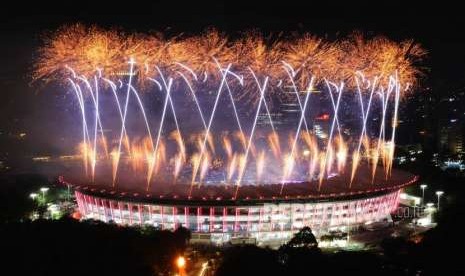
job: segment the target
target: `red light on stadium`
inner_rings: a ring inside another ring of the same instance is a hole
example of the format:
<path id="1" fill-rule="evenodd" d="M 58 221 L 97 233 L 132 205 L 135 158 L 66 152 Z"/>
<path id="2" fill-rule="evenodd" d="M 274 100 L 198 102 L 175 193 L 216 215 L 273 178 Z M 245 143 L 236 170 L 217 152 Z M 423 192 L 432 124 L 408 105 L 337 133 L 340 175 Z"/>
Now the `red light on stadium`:
<path id="1" fill-rule="evenodd" d="M 316 116 L 316 120 L 319 120 L 326 121 L 330 119 L 330 115 L 327 113 L 325 113 L 321 115 L 317 117 Z"/>
<path id="2" fill-rule="evenodd" d="M 74 219 L 79 220 L 83 217 L 82 216 L 80 212 L 79 211 L 75 211 L 77 212 L 72 213 L 71 217 Z"/>

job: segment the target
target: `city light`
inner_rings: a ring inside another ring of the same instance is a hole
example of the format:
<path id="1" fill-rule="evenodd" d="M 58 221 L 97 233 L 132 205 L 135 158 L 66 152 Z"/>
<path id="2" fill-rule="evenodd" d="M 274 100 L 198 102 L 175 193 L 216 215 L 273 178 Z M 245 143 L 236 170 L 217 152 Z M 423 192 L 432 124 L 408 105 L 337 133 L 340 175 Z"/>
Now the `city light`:
<path id="1" fill-rule="evenodd" d="M 176 260 L 176 265 L 178 269 L 178 274 L 179 276 L 183 276 L 187 275 L 185 270 L 186 264 L 186 260 L 183 256 L 179 256 Z"/>
<path id="2" fill-rule="evenodd" d="M 181 269 L 185 267 L 186 265 L 186 261 L 184 257 L 183 256 L 179 256 L 176 260 L 176 264 L 179 269 Z"/>
<path id="3" fill-rule="evenodd" d="M 198 275 L 199 276 L 204 276 L 206 271 L 207 271 L 208 267 L 208 261 L 203 263 L 202 262 L 202 267 Z"/>
<path id="4" fill-rule="evenodd" d="M 426 184 L 422 184 L 423 185 L 420 185 L 421 190 L 422 188 L 422 205 L 424 205 L 424 198 L 425 190 L 427 187 L 427 185 Z"/>
<path id="5" fill-rule="evenodd" d="M 42 200 L 45 205 L 45 195 L 49 190 L 49 188 L 47 187 L 43 187 L 41 188 L 40 189 L 40 190 L 42 194 Z"/>
<path id="6" fill-rule="evenodd" d="M 437 202 L 438 212 L 440 209 L 440 200 L 441 196 L 445 193 L 442 191 L 436 191 L 437 199 L 438 199 Z"/>

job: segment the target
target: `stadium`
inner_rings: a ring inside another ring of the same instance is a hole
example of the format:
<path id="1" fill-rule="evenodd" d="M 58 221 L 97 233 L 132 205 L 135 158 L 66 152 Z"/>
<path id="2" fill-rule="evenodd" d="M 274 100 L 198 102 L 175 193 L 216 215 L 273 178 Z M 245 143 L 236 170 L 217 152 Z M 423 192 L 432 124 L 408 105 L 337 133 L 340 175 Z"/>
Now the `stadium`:
<path id="1" fill-rule="evenodd" d="M 397 208 L 401 189 L 416 182 L 417 177 L 398 170 L 393 170 L 391 178 L 386 181 L 381 174 L 374 185 L 366 183 L 366 179 L 359 178 L 352 188 L 348 189 L 341 177 L 330 178 L 327 184 L 319 192 L 312 183 L 293 183 L 286 186 L 283 194 L 279 196 L 280 185 L 244 186 L 238 198 L 234 199 L 234 188 L 226 186 L 203 186 L 194 189 L 194 193 L 189 198 L 183 185 L 179 185 L 162 187 L 151 193 L 114 189 L 92 185 L 73 185 L 80 212 L 84 218 L 93 219 L 125 225 L 150 225 L 161 229 L 172 230 L 182 226 L 189 229 L 192 233 L 193 241 L 220 244 L 240 239 L 247 239 L 260 244 L 266 244 L 287 240 L 302 227 L 309 226 L 317 237 L 332 231 L 344 231 L 365 224 L 385 220 Z"/>
<path id="2" fill-rule="evenodd" d="M 253 239 L 259 244 L 274 240 L 288 240 L 297 229 L 309 225 L 317 236 L 335 230 L 345 230 L 362 224 L 384 220 L 397 206 L 401 189 L 417 180 L 413 175 L 393 169 L 396 132 L 399 122 L 399 104 L 414 88 L 420 72 L 414 64 L 425 54 L 421 47 L 409 40 L 398 42 L 382 37 L 369 38 L 355 34 L 336 40 L 328 40 L 308 34 L 296 34 L 290 37 L 267 38 L 260 33 L 246 33 L 234 39 L 213 29 L 199 35 L 167 37 L 150 34 L 131 34 L 79 25 L 62 27 L 50 36 L 41 51 L 34 70 L 34 78 L 55 81 L 53 85 L 61 85 L 73 99 L 66 107 L 76 120 L 65 127 L 70 138 L 70 148 L 77 148 L 80 161 L 78 176 L 62 173 L 75 189 L 80 212 L 83 217 L 126 225 L 150 225 L 163 229 L 172 230 L 182 226 L 190 229 L 195 240 L 223 243 L 240 238 Z"/>

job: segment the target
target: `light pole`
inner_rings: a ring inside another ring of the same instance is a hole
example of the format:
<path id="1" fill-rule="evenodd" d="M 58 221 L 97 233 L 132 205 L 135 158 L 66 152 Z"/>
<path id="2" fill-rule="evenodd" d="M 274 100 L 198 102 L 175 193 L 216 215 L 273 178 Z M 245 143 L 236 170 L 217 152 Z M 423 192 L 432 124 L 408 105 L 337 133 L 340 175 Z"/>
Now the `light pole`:
<path id="1" fill-rule="evenodd" d="M 33 219 L 37 211 L 38 203 L 39 202 L 36 202 L 37 197 L 38 199 L 38 194 L 36 193 L 32 193 L 28 196 L 34 201 L 34 209 L 33 209 L 34 211 L 32 215 L 32 217 Z"/>
<path id="2" fill-rule="evenodd" d="M 422 184 L 423 185 L 420 185 L 421 190 L 422 188 L 422 206 L 424 206 L 424 198 L 425 190 L 427 187 L 427 185 L 426 184 Z"/>
<path id="3" fill-rule="evenodd" d="M 43 187 L 41 188 L 40 189 L 40 190 L 42 194 L 42 198 L 44 205 L 45 203 L 45 196 L 46 192 L 50 189 L 47 187 Z"/>
<path id="4" fill-rule="evenodd" d="M 36 197 L 37 199 L 38 194 L 34 193 L 32 193 L 29 195 L 31 199 L 35 201 Z"/>
<path id="5" fill-rule="evenodd" d="M 440 197 L 445 193 L 442 191 L 436 191 L 437 199 L 438 197 L 437 208 L 439 212 L 440 209 Z"/>

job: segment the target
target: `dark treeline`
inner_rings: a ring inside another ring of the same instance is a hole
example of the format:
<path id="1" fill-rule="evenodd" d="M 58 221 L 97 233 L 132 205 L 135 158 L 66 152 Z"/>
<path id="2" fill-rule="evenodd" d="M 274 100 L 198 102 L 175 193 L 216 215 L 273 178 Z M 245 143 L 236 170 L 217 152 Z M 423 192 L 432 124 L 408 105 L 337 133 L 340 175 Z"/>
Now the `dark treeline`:
<path id="1" fill-rule="evenodd" d="M 0 242 L 3 254 L 1 269 L 1 275 L 8 275 L 7 271 L 14 272 L 9 275 L 151 275 L 165 273 L 173 270 L 174 260 L 177 254 L 183 252 L 187 244 L 188 232 L 181 230 L 173 232 L 157 230 L 153 228 L 135 228 L 125 227 L 93 221 L 80 222 L 72 219 L 65 218 L 60 220 L 42 220 L 18 222 L 12 222 L 0 225 Z"/>
<path id="2" fill-rule="evenodd" d="M 0 176 L 0 222 L 15 221 L 28 217 L 32 211 L 38 207 L 36 203 L 29 197 L 30 193 L 39 191 L 40 187 L 47 186 L 51 184 L 47 178 L 38 174 L 21 174 L 19 175 L 10 175 Z"/>

